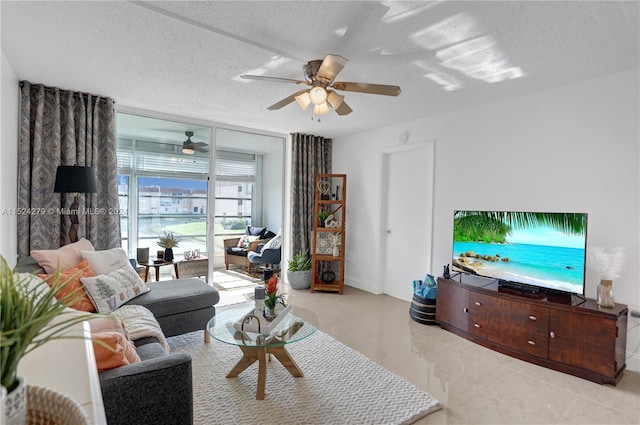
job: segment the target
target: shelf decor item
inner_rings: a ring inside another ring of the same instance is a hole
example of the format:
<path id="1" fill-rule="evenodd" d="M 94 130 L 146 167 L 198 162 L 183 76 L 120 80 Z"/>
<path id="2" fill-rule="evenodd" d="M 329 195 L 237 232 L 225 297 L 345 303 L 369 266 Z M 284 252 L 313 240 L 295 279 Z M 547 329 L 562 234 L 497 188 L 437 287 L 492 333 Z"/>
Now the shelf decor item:
<path id="1" fill-rule="evenodd" d="M 264 304 L 265 308 L 264 313 L 265 318 L 269 321 L 273 320 L 276 316 L 276 305 L 280 304 L 286 306 L 285 300 L 283 295 L 277 295 L 278 283 L 278 277 L 274 275 L 266 282 L 265 287 L 266 297 L 264 300 Z"/>
<path id="2" fill-rule="evenodd" d="M 330 214 L 323 208 L 318 211 L 317 216 L 319 221 L 318 222 L 318 227 L 324 228 L 325 226 L 325 222 L 329 216 Z"/>
<path id="3" fill-rule="evenodd" d="M 614 299 L 612 284 L 613 284 L 612 280 L 602 279 L 599 284 L 597 288 L 597 304 L 602 307 L 607 308 L 613 308 L 615 305 L 615 297 Z"/>
<path id="4" fill-rule="evenodd" d="M 147 247 L 145 248 L 137 248 L 137 252 L 136 259 L 139 264 L 147 263 L 149 260 L 149 248 Z"/>
<path id="5" fill-rule="evenodd" d="M 318 192 L 320 193 L 321 199 L 325 200 L 329 200 L 330 198 L 330 183 L 327 181 L 321 181 L 317 183 Z"/>
<path id="6" fill-rule="evenodd" d="M 257 333 L 266 336 L 270 335 L 282 320 L 292 309 L 292 304 L 289 304 L 285 307 L 278 303 L 275 310 L 276 314 L 273 320 L 269 321 L 258 312 L 257 309 L 253 309 L 239 320 L 233 323 L 234 328 L 239 331 L 246 332 Z"/>
<path id="7" fill-rule="evenodd" d="M 624 252 L 621 248 L 612 251 L 608 251 L 601 247 L 594 246 L 589 252 L 589 262 L 599 274 L 601 280 L 597 287 L 597 304 L 602 307 L 607 308 L 613 308 L 615 305 L 615 300 L 613 292 L 613 281 L 619 274 L 624 256 Z"/>
<path id="8" fill-rule="evenodd" d="M 164 254 L 163 259 L 166 261 L 172 261 L 174 258 L 173 252 L 173 248 L 178 246 L 178 241 L 175 237 L 173 233 L 165 231 L 163 235 L 160 236 L 157 244 L 164 249 Z"/>

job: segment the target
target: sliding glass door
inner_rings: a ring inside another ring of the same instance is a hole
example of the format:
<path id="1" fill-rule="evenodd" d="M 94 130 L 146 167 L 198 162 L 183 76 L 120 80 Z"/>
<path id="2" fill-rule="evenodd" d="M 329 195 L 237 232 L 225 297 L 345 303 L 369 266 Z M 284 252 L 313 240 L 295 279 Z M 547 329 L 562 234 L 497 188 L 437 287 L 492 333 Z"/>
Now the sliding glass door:
<path id="1" fill-rule="evenodd" d="M 118 185 L 121 213 L 122 245 L 133 259 L 137 248 L 149 248 L 151 258 L 160 248 L 157 244 L 159 236 L 166 232 L 173 232 L 180 243 L 173 253 L 179 260 L 184 252 L 198 250 L 212 260 L 211 268 L 224 267 L 223 239 L 243 234 L 247 226 L 266 227 L 275 233 L 281 229 L 283 216 L 283 183 L 284 137 L 192 123 L 119 112 L 117 120 L 118 162 Z"/>
<path id="2" fill-rule="evenodd" d="M 157 244 L 159 236 L 166 232 L 173 232 L 180 244 L 174 250 L 174 255 L 198 249 L 203 253 L 207 252 L 207 232 L 210 150 L 212 142 L 212 128 L 203 126 L 120 113 L 118 117 L 118 163 L 120 206 L 122 211 L 121 222 L 123 247 L 129 252 L 136 252 L 136 248 L 148 247 L 153 254 L 159 248 Z"/>

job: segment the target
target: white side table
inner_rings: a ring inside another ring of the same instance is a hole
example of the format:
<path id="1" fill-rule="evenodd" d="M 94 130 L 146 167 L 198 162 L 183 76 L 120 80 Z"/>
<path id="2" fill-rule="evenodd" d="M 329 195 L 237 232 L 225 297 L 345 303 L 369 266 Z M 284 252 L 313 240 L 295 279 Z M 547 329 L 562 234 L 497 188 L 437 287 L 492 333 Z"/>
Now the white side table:
<path id="1" fill-rule="evenodd" d="M 88 339 L 61 339 L 48 342 L 27 355 L 21 360 L 18 370 L 18 375 L 23 376 L 28 384 L 49 388 L 74 399 L 84 410 L 90 424 L 106 425 L 107 423 L 104 411 L 100 385 L 92 342 L 90 341 L 91 334 L 88 322 L 81 322 L 70 329 L 74 335 L 83 335 Z"/>

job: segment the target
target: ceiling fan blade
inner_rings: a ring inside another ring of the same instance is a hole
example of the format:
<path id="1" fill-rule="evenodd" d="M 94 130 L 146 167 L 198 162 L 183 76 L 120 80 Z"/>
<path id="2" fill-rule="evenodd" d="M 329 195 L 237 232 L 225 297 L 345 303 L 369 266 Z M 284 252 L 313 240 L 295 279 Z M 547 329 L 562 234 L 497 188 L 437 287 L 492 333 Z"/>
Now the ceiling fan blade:
<path id="1" fill-rule="evenodd" d="M 253 75 L 241 75 L 240 77 L 243 79 L 261 80 L 266 81 L 284 83 L 291 83 L 301 85 L 308 85 L 310 84 L 306 81 L 274 77 L 261 76 Z"/>
<path id="2" fill-rule="evenodd" d="M 280 109 L 296 100 L 295 97 L 303 93 L 308 90 L 301 90 L 291 95 L 272 105 L 267 108 L 269 110 L 275 110 Z"/>
<path id="3" fill-rule="evenodd" d="M 390 85 L 372 84 L 366 83 L 344 82 L 337 82 L 332 85 L 335 90 L 358 92 L 364 93 L 384 95 L 391 96 L 398 96 L 401 92 L 400 86 Z"/>
<path id="4" fill-rule="evenodd" d="M 209 150 L 202 147 L 195 147 L 194 150 L 198 152 L 205 153 L 209 152 Z"/>
<path id="5" fill-rule="evenodd" d="M 324 59 L 316 75 L 316 79 L 326 84 L 331 84 L 337 75 L 343 68 L 348 61 L 349 60 L 339 55 L 327 54 Z"/>
<path id="6" fill-rule="evenodd" d="M 352 109 L 348 106 L 346 102 L 342 101 L 339 107 L 337 108 L 335 108 L 335 112 L 339 115 L 341 115 L 341 116 L 350 114 L 352 111 Z"/>

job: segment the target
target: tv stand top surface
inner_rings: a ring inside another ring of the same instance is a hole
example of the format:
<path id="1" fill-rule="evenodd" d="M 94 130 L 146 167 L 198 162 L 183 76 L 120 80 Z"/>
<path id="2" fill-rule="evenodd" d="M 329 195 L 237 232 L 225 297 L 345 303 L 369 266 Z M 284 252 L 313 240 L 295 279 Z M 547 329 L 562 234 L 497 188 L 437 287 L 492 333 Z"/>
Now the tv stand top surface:
<path id="1" fill-rule="evenodd" d="M 598 312 L 617 315 L 627 310 L 627 305 L 616 303 L 613 308 L 605 308 L 598 306 L 595 300 L 573 294 L 539 288 L 537 292 L 533 292 L 507 285 L 502 285 L 498 279 L 492 278 L 487 278 L 463 273 L 454 279 L 438 278 L 447 280 L 474 290 L 487 293 L 498 293 L 507 297 L 514 298 L 523 301 L 529 301 L 537 303 L 550 303 L 556 305 L 562 305 L 569 309 L 578 308 Z M 518 282 L 514 285 L 521 285 Z"/>

